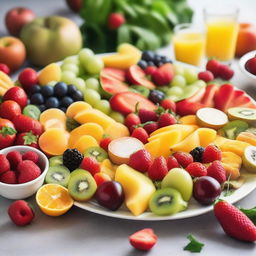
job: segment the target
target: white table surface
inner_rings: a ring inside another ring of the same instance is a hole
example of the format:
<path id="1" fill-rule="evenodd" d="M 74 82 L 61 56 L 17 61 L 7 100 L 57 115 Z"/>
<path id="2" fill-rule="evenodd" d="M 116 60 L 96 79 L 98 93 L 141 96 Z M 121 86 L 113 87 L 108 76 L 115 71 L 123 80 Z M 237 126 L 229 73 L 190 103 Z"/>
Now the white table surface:
<path id="1" fill-rule="evenodd" d="M 98 215 L 84 211 L 74 206 L 67 214 L 60 217 L 49 217 L 40 212 L 36 205 L 33 197 L 27 200 L 35 205 L 36 216 L 32 224 L 25 227 L 16 227 L 9 219 L 7 215 L 7 208 L 12 201 L 0 197 L 0 256 L 78 256 L 82 255 L 105 256 L 131 256 L 148 255 L 165 256 L 169 255 L 176 256 L 191 255 L 190 252 L 183 251 L 183 247 L 187 244 L 188 240 L 186 238 L 187 234 L 191 233 L 205 245 L 200 255 L 215 256 L 234 256 L 238 255 L 255 256 L 256 252 L 255 244 L 244 243 L 235 240 L 225 235 L 214 217 L 213 213 L 210 213 L 188 219 L 173 221 L 152 222 L 132 221 L 115 219 Z M 6 35 L 4 23 L 4 16 L 7 10 L 15 6 L 26 6 L 32 9 L 39 16 L 55 14 L 63 15 L 72 19 L 78 24 L 82 24 L 80 18 L 69 11 L 66 7 L 64 0 L 0 0 L 0 36 Z M 153 228 L 159 238 L 157 245 L 149 252 L 145 253 L 133 250 L 128 241 L 128 236 L 134 232 L 143 228 Z M 236 3 L 241 8 L 240 21 L 255 21 L 256 0 L 245 0 L 241 1 L 237 0 L 224 0 L 227 2 Z M 233 80 L 236 86 L 244 89 L 253 96 L 255 95 L 255 87 L 238 69 L 236 62 L 233 66 L 236 71 L 235 77 Z M 201 17 L 202 6 L 209 3 L 211 1 L 197 0 L 189 0 L 190 4 L 195 8 L 196 12 L 194 19 L 195 23 L 200 24 L 202 16 Z M 237 205 L 249 208 L 256 206 L 256 190 L 238 203 Z M 164 53 L 169 54 L 171 50 L 168 48 L 163 50 Z M 222 1 L 214 1 L 218 4 Z"/>

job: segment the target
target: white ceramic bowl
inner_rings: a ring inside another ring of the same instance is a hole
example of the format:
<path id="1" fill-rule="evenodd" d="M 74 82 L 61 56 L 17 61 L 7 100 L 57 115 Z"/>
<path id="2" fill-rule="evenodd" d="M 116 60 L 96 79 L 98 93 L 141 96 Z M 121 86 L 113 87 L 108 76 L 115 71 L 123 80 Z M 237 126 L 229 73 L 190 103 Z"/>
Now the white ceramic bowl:
<path id="1" fill-rule="evenodd" d="M 11 199 L 23 199 L 33 195 L 42 185 L 44 182 L 45 177 L 49 167 L 49 163 L 48 159 L 44 153 L 35 148 L 27 146 L 10 146 L 12 147 L 5 148 L 1 150 L 0 149 L 0 154 L 5 154 L 5 155 L 10 152 L 15 150 L 21 152 L 21 155 L 22 154 L 28 151 L 33 151 L 37 153 L 39 157 L 39 164 L 41 168 L 42 172 L 40 176 L 33 180 L 26 183 L 18 184 L 8 184 L 0 182 L 0 195 L 6 198 Z"/>
<path id="2" fill-rule="evenodd" d="M 254 58 L 256 54 L 256 50 L 249 52 L 242 56 L 240 60 L 239 61 L 239 65 L 240 69 L 244 75 L 246 75 L 250 80 L 256 84 L 256 75 L 254 75 L 249 72 L 245 69 L 245 64 L 247 61 L 248 60 L 252 58 L 253 56 Z"/>

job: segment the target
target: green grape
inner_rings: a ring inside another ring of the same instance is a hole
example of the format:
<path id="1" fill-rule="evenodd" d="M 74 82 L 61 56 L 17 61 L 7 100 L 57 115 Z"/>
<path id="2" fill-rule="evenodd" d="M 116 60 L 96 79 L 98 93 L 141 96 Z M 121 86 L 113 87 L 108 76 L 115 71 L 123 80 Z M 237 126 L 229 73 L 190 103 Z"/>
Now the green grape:
<path id="1" fill-rule="evenodd" d="M 109 115 L 111 111 L 111 107 L 109 101 L 107 100 L 101 100 L 99 101 L 93 106 L 97 109 L 108 115 Z"/>
<path id="2" fill-rule="evenodd" d="M 102 69 L 103 69 L 104 65 L 103 61 L 102 59 L 98 57 L 92 56 L 93 57 L 88 57 L 86 62 L 83 62 L 83 65 L 85 69 L 88 73 L 93 75 L 95 74 L 99 74 Z"/>
<path id="3" fill-rule="evenodd" d="M 96 91 L 99 91 L 99 87 L 100 87 L 98 79 L 94 78 L 90 78 L 85 81 L 86 87 L 88 89 L 92 89 Z"/>
<path id="4" fill-rule="evenodd" d="M 81 77 L 85 75 L 86 72 L 85 71 L 83 65 L 79 64 L 78 67 L 79 70 L 78 75 L 79 76 Z"/>
<path id="5" fill-rule="evenodd" d="M 184 90 L 184 94 L 191 96 L 196 93 L 199 89 L 197 86 L 191 85 L 189 86 L 187 86 Z"/>
<path id="6" fill-rule="evenodd" d="M 77 65 L 76 64 L 68 63 L 66 64 L 62 64 L 61 66 L 61 70 L 64 71 L 69 71 L 75 73 L 76 77 L 78 75 L 79 71 L 79 69 Z"/>
<path id="7" fill-rule="evenodd" d="M 178 86 L 182 87 L 186 86 L 186 79 L 181 75 L 176 75 L 173 79 L 171 83 L 171 86 Z"/>
<path id="8" fill-rule="evenodd" d="M 180 64 L 176 64 L 178 63 L 174 64 L 173 65 L 175 73 L 175 75 L 182 75 L 183 77 L 184 73 L 184 67 Z"/>
<path id="9" fill-rule="evenodd" d="M 156 89 L 160 91 L 161 91 L 166 94 L 168 92 L 169 88 L 168 86 L 158 86 Z"/>
<path id="10" fill-rule="evenodd" d="M 73 64 L 78 65 L 79 64 L 79 60 L 77 55 L 75 56 L 70 56 L 65 58 L 63 62 L 63 64 Z"/>
<path id="11" fill-rule="evenodd" d="M 175 95 L 170 95 L 172 96 L 169 96 L 165 99 L 169 99 L 175 102 L 179 100 L 179 97 Z"/>
<path id="12" fill-rule="evenodd" d="M 187 84 L 191 84 L 196 81 L 198 80 L 198 75 L 197 71 L 193 68 L 185 68 L 184 72 L 184 76 L 187 82 Z"/>
<path id="13" fill-rule="evenodd" d="M 167 96 L 176 95 L 174 96 L 179 96 L 183 94 L 184 92 L 183 88 L 182 88 L 178 86 L 174 86 L 170 88 L 167 93 Z"/>
<path id="14" fill-rule="evenodd" d="M 121 113 L 113 111 L 114 112 L 111 112 L 109 116 L 115 120 L 117 122 L 124 123 L 124 117 Z"/>
<path id="15" fill-rule="evenodd" d="M 207 86 L 205 85 L 207 85 L 205 81 L 201 80 L 199 80 L 190 85 L 195 86 L 199 88 L 203 88 Z"/>
<path id="16" fill-rule="evenodd" d="M 87 59 L 94 56 L 94 55 L 93 51 L 87 48 L 82 49 L 79 53 L 78 56 L 80 63 L 84 65 L 87 61 Z"/>
<path id="17" fill-rule="evenodd" d="M 72 84 L 76 86 L 78 90 L 80 90 L 82 92 L 86 89 L 85 82 L 82 78 L 75 78 L 72 83 Z"/>
<path id="18" fill-rule="evenodd" d="M 99 102 L 101 98 L 100 94 L 96 91 L 92 89 L 85 89 L 84 92 L 84 100 L 92 106 L 94 106 Z"/>
<path id="19" fill-rule="evenodd" d="M 71 84 L 76 77 L 76 76 L 73 72 L 69 71 L 63 71 L 61 75 L 61 81 L 62 81 L 68 84 Z"/>

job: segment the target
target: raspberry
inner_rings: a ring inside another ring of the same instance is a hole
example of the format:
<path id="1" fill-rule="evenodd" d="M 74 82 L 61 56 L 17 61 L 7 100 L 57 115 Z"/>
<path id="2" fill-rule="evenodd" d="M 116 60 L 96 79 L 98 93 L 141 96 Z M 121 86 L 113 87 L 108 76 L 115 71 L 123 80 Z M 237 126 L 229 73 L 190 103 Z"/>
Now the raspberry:
<path id="1" fill-rule="evenodd" d="M 40 168 L 32 161 L 28 160 L 25 160 L 21 162 L 17 167 L 18 173 L 19 171 L 18 183 L 25 183 L 33 180 L 40 176 L 41 172 Z"/>
<path id="2" fill-rule="evenodd" d="M 173 155 L 181 166 L 184 168 L 186 168 L 189 164 L 193 162 L 193 158 L 189 153 L 183 152 L 175 152 Z"/>
<path id="3" fill-rule="evenodd" d="M 83 159 L 83 155 L 76 149 L 67 149 L 63 154 L 63 162 L 64 166 L 65 166 L 71 171 L 72 171 L 78 168 L 80 165 Z"/>
<path id="4" fill-rule="evenodd" d="M 10 164 L 8 160 L 5 155 L 1 154 L 0 155 L 0 161 L 1 165 L 0 170 L 0 175 L 5 172 L 7 172 L 10 168 Z"/>
<path id="5" fill-rule="evenodd" d="M 151 155 L 147 150 L 143 149 L 141 149 L 131 155 L 129 161 L 128 165 L 135 169 L 141 172 L 145 172 L 148 171 L 148 170 L 151 165 L 153 161 Z"/>
<path id="6" fill-rule="evenodd" d="M 0 181 L 4 183 L 11 184 L 16 184 L 17 182 L 16 175 L 14 171 L 10 170 L 6 171 L 8 172 L 3 173 L 0 177 Z"/>
<path id="7" fill-rule="evenodd" d="M 148 175 L 150 179 L 155 180 L 153 181 L 161 180 L 165 177 L 168 172 L 168 169 L 166 160 L 163 156 L 159 156 L 161 157 L 157 157 L 154 161 L 153 164 L 149 167 L 148 171 Z"/>
<path id="8" fill-rule="evenodd" d="M 84 159 L 83 157 L 82 163 L 81 161 L 80 168 L 81 168 L 90 172 L 93 176 L 97 173 L 100 172 L 100 165 L 96 159 L 92 157 L 85 157 Z"/>
<path id="9" fill-rule="evenodd" d="M 170 170 L 174 168 L 179 168 L 180 166 L 178 162 L 174 156 L 169 156 L 167 160 L 168 171 L 169 170 Z"/>
<path id="10" fill-rule="evenodd" d="M 21 161 L 22 163 L 22 154 L 21 156 L 20 152 L 16 151 L 12 151 L 10 152 L 6 155 L 6 156 L 9 161 L 12 168 L 16 169 L 16 168 Z"/>
<path id="11" fill-rule="evenodd" d="M 217 160 L 215 160 L 207 169 L 207 175 L 214 178 L 221 184 L 225 182 L 226 180 L 226 173 L 224 168 L 221 162 Z"/>
<path id="12" fill-rule="evenodd" d="M 35 163 L 37 163 L 39 159 L 39 156 L 37 155 L 38 154 L 32 151 L 27 151 L 29 152 L 24 153 L 22 157 L 23 160 L 30 160 L 34 162 Z"/>
<path id="13" fill-rule="evenodd" d="M 204 152 L 202 156 L 202 162 L 204 163 L 208 163 L 212 162 L 216 160 L 221 160 L 222 156 L 221 158 L 221 152 L 218 148 L 218 147 L 214 145 L 210 145 L 206 147 Z"/>
<path id="14" fill-rule="evenodd" d="M 193 177 L 197 177 L 206 176 L 207 174 L 207 170 L 205 166 L 201 163 L 197 162 L 192 162 L 194 163 L 190 163 L 186 168 L 186 171 Z"/>
<path id="15" fill-rule="evenodd" d="M 194 161 L 197 162 L 202 162 L 202 156 L 205 149 L 202 147 L 197 147 L 193 149 L 190 153 L 192 156 Z"/>

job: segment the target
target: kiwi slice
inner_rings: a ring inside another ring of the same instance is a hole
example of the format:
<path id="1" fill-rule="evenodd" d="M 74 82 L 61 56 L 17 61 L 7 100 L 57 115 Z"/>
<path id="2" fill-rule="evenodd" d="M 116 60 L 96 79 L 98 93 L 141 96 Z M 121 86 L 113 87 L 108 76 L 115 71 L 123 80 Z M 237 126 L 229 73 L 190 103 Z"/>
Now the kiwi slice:
<path id="1" fill-rule="evenodd" d="M 236 120 L 236 119 L 248 122 L 250 123 L 251 122 L 256 121 L 256 109 L 241 107 L 236 107 L 228 109 L 228 115 L 230 120 Z"/>
<path id="2" fill-rule="evenodd" d="M 65 188 L 68 184 L 70 176 L 70 172 L 67 167 L 61 166 L 53 166 L 49 167 L 49 168 L 45 178 L 45 182 L 48 184 L 58 184 L 64 186 Z"/>
<path id="3" fill-rule="evenodd" d="M 84 201 L 88 200 L 93 196 L 96 191 L 97 187 L 97 185 L 93 177 L 89 172 L 82 169 L 77 169 L 73 171 L 68 184 L 68 190 L 73 199 L 80 201 Z"/>
<path id="4" fill-rule="evenodd" d="M 63 164 L 63 156 L 61 155 L 57 156 L 55 156 L 50 158 L 49 161 L 49 165 L 52 166 L 62 166 Z"/>
<path id="5" fill-rule="evenodd" d="M 102 162 L 103 160 L 108 158 L 108 155 L 106 151 L 100 147 L 94 146 L 96 147 L 89 147 L 84 153 L 84 157 L 94 157 L 98 162 Z"/>
<path id="6" fill-rule="evenodd" d="M 129 87 L 132 89 L 134 90 L 132 91 L 136 90 L 134 91 L 146 97 L 148 97 L 150 92 L 151 91 L 147 88 L 143 86 L 139 85 L 133 85 Z"/>
<path id="7" fill-rule="evenodd" d="M 39 119 L 41 112 L 39 108 L 35 105 L 32 105 L 30 104 L 26 106 L 23 110 L 23 114 L 32 118 L 36 120 L 40 120 Z"/>
<path id="8" fill-rule="evenodd" d="M 247 146 L 245 150 L 242 158 L 244 167 L 245 167 L 247 171 L 251 172 L 256 173 L 256 147 L 254 146 Z"/>
<path id="9" fill-rule="evenodd" d="M 182 198 L 181 194 L 177 190 L 167 187 L 169 188 L 164 188 L 157 190 L 154 193 L 151 197 L 149 203 L 149 207 L 150 209 L 154 214 L 162 216 L 163 215 L 169 215 L 174 214 L 185 209 L 187 206 L 187 202 L 185 202 Z"/>
<path id="10" fill-rule="evenodd" d="M 239 135 L 238 134 L 248 129 L 248 124 L 246 122 L 239 120 L 234 120 L 236 121 L 232 121 L 226 124 L 223 128 L 218 131 L 219 134 L 226 137 L 230 139 L 237 139 L 235 138 Z"/>

